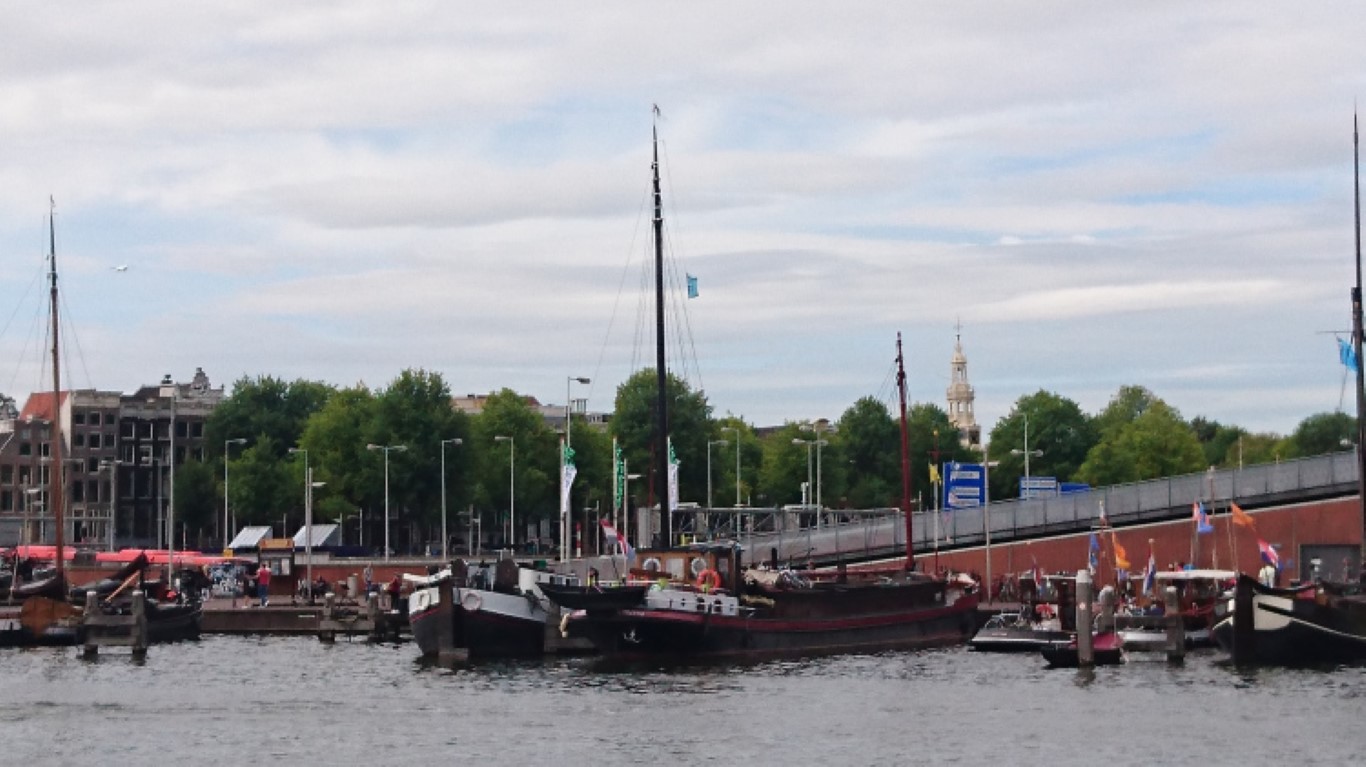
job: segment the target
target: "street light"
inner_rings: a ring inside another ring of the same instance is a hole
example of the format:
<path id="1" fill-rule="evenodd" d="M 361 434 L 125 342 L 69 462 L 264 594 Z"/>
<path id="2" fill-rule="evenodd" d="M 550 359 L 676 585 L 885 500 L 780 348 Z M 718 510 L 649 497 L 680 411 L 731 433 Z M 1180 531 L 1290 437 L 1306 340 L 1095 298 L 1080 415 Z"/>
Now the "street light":
<path id="1" fill-rule="evenodd" d="M 734 432 L 736 439 L 736 495 L 735 506 L 738 508 L 741 504 L 741 485 L 740 468 L 741 470 L 740 430 L 736 427 L 722 427 L 721 433 L 730 432 Z"/>
<path id="2" fill-rule="evenodd" d="M 110 475 L 110 492 L 108 529 L 107 533 L 108 545 L 108 550 L 113 552 L 115 545 L 117 498 L 117 466 L 122 465 L 123 461 L 116 459 L 104 459 L 99 462 L 99 471 L 108 471 Z"/>
<path id="3" fill-rule="evenodd" d="M 797 445 L 805 445 L 807 454 L 807 471 L 808 477 L 805 490 L 803 494 L 803 505 L 810 506 L 811 493 L 814 489 L 812 469 L 812 448 L 815 444 L 815 440 L 806 440 L 798 438 L 792 438 L 792 444 Z"/>
<path id="4" fill-rule="evenodd" d="M 715 440 L 707 442 L 707 509 L 712 508 L 714 503 L 712 487 L 711 454 L 711 446 L 716 445 L 724 446 L 729 444 L 729 440 Z"/>
<path id="5" fill-rule="evenodd" d="M 228 481 L 229 467 L 229 456 L 230 446 L 234 444 L 243 445 L 248 441 L 244 438 L 233 438 L 224 441 L 224 501 L 223 548 L 227 549 L 232 539 L 230 533 L 232 529 L 230 525 Z"/>
<path id="6" fill-rule="evenodd" d="M 712 509 L 714 505 L 712 482 L 711 457 L 711 449 L 713 445 L 718 445 L 725 446 L 729 444 L 728 440 L 710 440 L 707 444 L 707 491 L 706 506 L 708 510 Z M 704 515 L 704 526 L 710 528 L 710 516 L 709 513 Z M 710 530 L 708 528 L 708 538 L 710 538 Z"/>
<path id="7" fill-rule="evenodd" d="M 1029 483 L 1030 473 L 1030 467 L 1029 460 L 1031 456 L 1040 457 L 1044 454 L 1041 449 L 1029 450 L 1029 441 L 1028 418 L 1027 413 L 1024 416 L 1024 449 L 1012 449 L 1010 454 L 1018 456 L 1024 455 L 1024 482 L 1021 488 L 1020 498 L 1033 497 L 1033 493 Z"/>
<path id="8" fill-rule="evenodd" d="M 583 385 L 591 384 L 591 379 L 587 377 L 568 376 L 566 386 L 565 424 L 566 446 L 572 446 L 570 437 L 572 416 L 571 395 L 571 385 L 576 382 Z"/>
<path id="9" fill-rule="evenodd" d="M 390 541 L 389 537 L 390 529 L 389 475 L 389 452 L 396 450 L 402 452 L 407 450 L 407 445 L 379 445 L 371 443 L 365 447 L 371 451 L 382 451 L 384 455 L 384 503 L 385 509 L 384 532 L 384 561 L 388 562 L 390 558 Z"/>
<path id="10" fill-rule="evenodd" d="M 442 531 L 442 554 L 443 560 L 449 561 L 448 546 L 449 537 L 447 530 L 447 497 L 445 459 L 445 449 L 447 444 L 462 445 L 464 441 L 460 438 L 450 438 L 441 440 L 440 450 L 441 458 L 441 509 Z"/>
<path id="11" fill-rule="evenodd" d="M 162 537 L 166 532 L 165 527 L 166 523 L 165 512 L 162 505 L 161 496 L 161 462 L 159 458 L 150 455 L 143 458 L 142 465 L 152 467 L 155 486 L 155 506 L 157 513 L 158 548 L 163 548 L 165 544 Z"/>
<path id="12" fill-rule="evenodd" d="M 312 481 L 312 469 L 306 469 L 307 487 L 305 502 L 305 540 L 306 574 L 310 605 L 314 600 L 312 548 L 313 530 L 312 518 L 313 500 L 313 489 L 323 486 L 327 483 L 320 481 L 316 482 Z"/>
<path id="13" fill-rule="evenodd" d="M 992 588 L 993 584 L 992 575 L 990 510 L 990 498 L 989 477 L 991 468 L 998 464 L 989 459 L 989 444 L 983 442 L 983 507 L 985 550 L 985 564 L 987 599 L 990 604 L 993 599 Z"/>
<path id="14" fill-rule="evenodd" d="M 513 436 L 498 435 L 494 437 L 495 442 L 508 442 L 510 447 L 509 484 L 509 539 L 514 557 L 516 553 L 515 535 L 515 440 Z"/>

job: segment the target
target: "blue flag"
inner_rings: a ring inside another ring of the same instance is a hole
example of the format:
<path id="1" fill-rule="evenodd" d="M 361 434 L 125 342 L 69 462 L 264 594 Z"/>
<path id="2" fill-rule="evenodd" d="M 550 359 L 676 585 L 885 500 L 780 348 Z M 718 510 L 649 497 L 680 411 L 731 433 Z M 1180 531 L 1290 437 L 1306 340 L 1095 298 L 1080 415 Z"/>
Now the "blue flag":
<path id="1" fill-rule="evenodd" d="M 1202 503 L 1197 502 L 1193 504 L 1193 520 L 1196 525 L 1196 532 L 1199 534 L 1211 533 L 1214 529 L 1204 508 Z"/>
<path id="2" fill-rule="evenodd" d="M 1358 367 L 1356 354 L 1353 345 L 1346 339 L 1338 338 L 1339 345 L 1340 361 L 1353 373 L 1357 372 Z"/>
<path id="3" fill-rule="evenodd" d="M 699 296 L 698 281 L 696 277 L 689 274 L 686 275 L 687 293 L 688 298 L 696 298 Z"/>
<path id="4" fill-rule="evenodd" d="M 1093 531 L 1090 536 L 1088 560 L 1089 570 L 1094 573 L 1098 567 L 1098 553 L 1100 549 L 1100 543 L 1096 534 Z"/>

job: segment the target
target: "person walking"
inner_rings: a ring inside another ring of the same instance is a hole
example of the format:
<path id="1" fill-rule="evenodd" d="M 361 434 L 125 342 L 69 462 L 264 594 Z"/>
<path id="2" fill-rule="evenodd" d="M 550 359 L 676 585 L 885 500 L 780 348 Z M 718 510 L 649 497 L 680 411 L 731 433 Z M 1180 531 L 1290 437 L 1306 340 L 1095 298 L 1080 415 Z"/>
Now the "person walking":
<path id="1" fill-rule="evenodd" d="M 268 602 L 269 586 L 271 578 L 271 572 L 267 564 L 262 563 L 258 566 L 257 573 L 257 579 L 258 595 L 261 607 L 268 607 Z"/>

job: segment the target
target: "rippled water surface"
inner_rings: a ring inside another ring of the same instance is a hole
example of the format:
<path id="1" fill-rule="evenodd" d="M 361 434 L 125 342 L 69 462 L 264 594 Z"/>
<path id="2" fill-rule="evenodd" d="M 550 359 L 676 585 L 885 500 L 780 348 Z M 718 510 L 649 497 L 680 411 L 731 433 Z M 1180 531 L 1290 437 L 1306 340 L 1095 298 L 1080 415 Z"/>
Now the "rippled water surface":
<path id="1" fill-rule="evenodd" d="M 1366 762 L 1366 668 L 1313 671 L 1232 669 L 1213 652 L 1191 655 L 1183 667 L 1143 661 L 1087 672 L 1047 670 L 1036 656 L 973 654 L 964 648 L 770 663 L 738 668 L 610 670 L 589 659 L 493 664 L 453 671 L 419 663 L 413 645 L 322 644 L 311 638 L 213 637 L 191 644 L 152 647 L 144 663 L 114 649 L 89 662 L 72 649 L 0 650 L 0 736 L 6 764 L 101 764 L 273 761 L 281 757 L 336 764 L 387 764 L 481 760 L 491 764 L 689 764 L 889 765 L 943 763 L 976 764 L 1342 764 Z"/>

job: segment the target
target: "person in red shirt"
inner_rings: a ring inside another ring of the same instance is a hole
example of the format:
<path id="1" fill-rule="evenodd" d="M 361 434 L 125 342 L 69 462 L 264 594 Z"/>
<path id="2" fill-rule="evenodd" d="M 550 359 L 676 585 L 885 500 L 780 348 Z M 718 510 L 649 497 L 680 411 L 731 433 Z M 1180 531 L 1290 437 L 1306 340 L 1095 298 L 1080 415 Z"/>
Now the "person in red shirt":
<path id="1" fill-rule="evenodd" d="M 257 574 L 258 592 L 261 607 L 268 606 L 268 596 L 271 573 L 269 567 L 263 563 L 258 566 Z"/>

